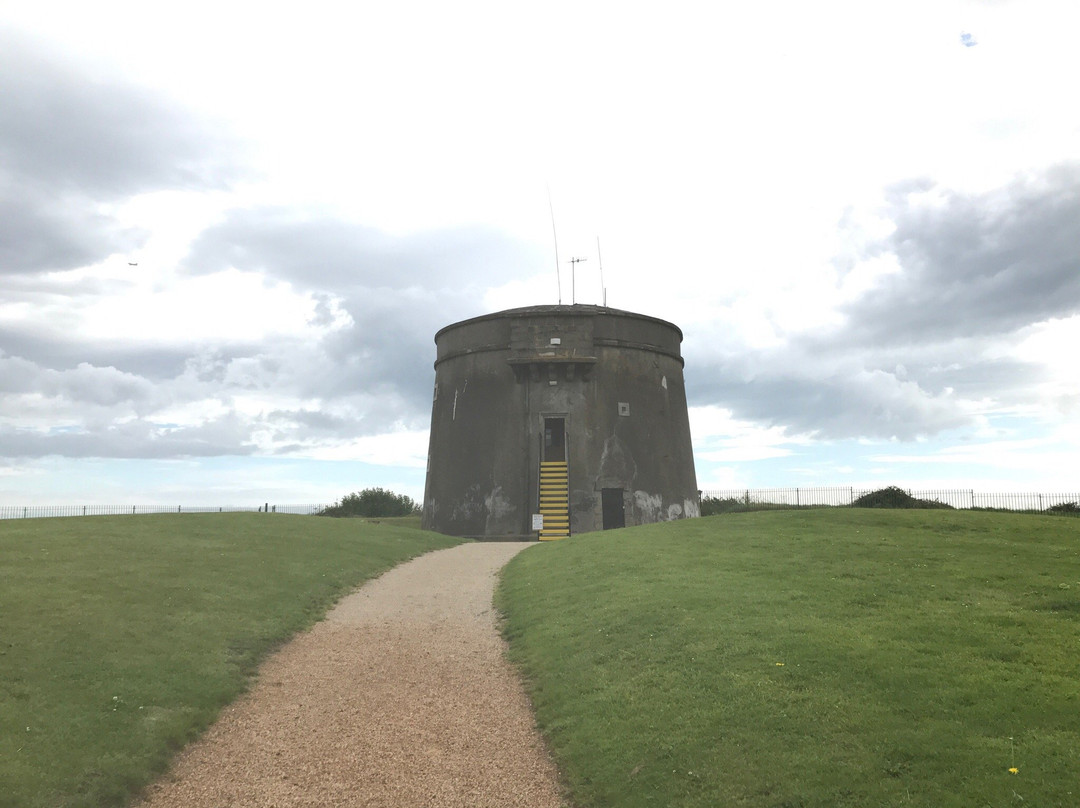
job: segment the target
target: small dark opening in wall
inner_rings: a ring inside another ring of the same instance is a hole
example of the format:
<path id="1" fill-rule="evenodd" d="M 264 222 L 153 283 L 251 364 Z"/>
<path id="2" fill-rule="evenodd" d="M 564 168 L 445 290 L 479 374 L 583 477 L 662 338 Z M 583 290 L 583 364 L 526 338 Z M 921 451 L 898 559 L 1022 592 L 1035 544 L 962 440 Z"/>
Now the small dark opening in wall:
<path id="1" fill-rule="evenodd" d="M 625 527 L 624 492 L 622 488 L 603 488 L 602 493 L 602 517 L 604 530 L 621 528 Z"/>

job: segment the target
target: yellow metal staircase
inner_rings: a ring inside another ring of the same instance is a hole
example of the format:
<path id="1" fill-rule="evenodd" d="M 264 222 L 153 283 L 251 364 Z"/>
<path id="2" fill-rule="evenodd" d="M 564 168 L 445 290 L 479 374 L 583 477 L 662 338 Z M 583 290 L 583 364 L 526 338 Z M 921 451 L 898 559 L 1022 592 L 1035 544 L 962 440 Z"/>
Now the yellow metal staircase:
<path id="1" fill-rule="evenodd" d="M 543 528 L 539 534 L 540 540 L 549 540 L 569 537 L 568 472 L 567 462 L 546 461 L 540 463 L 539 502 L 539 511 L 543 516 Z"/>

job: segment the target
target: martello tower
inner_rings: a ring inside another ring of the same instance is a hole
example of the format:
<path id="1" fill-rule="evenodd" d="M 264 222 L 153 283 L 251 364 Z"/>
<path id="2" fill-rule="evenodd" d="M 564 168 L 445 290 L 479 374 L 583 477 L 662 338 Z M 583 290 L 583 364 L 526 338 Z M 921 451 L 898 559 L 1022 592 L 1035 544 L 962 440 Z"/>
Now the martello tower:
<path id="1" fill-rule="evenodd" d="M 533 514 L 544 515 L 540 539 L 560 538 L 576 533 L 700 515 L 684 385 L 680 329 L 666 321 L 625 311 L 590 305 L 553 305 L 512 309 L 451 324 L 436 333 L 437 360 L 423 517 L 423 527 L 451 535 L 492 538 L 535 538 Z"/>

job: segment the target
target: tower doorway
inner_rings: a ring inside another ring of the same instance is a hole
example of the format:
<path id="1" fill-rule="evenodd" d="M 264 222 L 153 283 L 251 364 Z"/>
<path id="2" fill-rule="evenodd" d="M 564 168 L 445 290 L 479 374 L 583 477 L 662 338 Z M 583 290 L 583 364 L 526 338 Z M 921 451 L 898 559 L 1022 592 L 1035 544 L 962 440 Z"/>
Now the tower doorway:
<path id="1" fill-rule="evenodd" d="M 565 418 L 544 418 L 543 460 L 547 462 L 566 462 L 565 432 Z"/>

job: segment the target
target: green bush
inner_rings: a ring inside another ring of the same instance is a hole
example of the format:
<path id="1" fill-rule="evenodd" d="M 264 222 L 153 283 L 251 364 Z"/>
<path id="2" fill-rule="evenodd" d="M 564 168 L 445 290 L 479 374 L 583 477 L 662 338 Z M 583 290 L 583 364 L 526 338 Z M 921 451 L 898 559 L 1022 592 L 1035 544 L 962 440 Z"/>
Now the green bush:
<path id="1" fill-rule="evenodd" d="M 852 507 L 869 508 L 921 509 L 953 509 L 950 505 L 938 501 L 915 498 L 902 489 L 896 486 L 890 486 L 863 495 L 854 500 Z"/>
<path id="2" fill-rule="evenodd" d="M 413 499 L 406 495 L 400 495 L 382 488 L 377 487 L 346 495 L 339 502 L 320 511 L 318 515 L 336 517 L 393 517 L 414 515 L 420 513 L 420 507 Z"/>
<path id="3" fill-rule="evenodd" d="M 1076 514 L 1080 513 L 1080 503 L 1074 502 L 1067 502 L 1052 506 L 1047 509 L 1048 513 L 1069 514 Z"/>
<path id="4" fill-rule="evenodd" d="M 732 497 L 726 498 L 703 496 L 700 501 L 700 516 L 709 516 L 730 513 L 735 513 L 761 509 L 761 507 L 747 498 L 738 498 Z"/>

